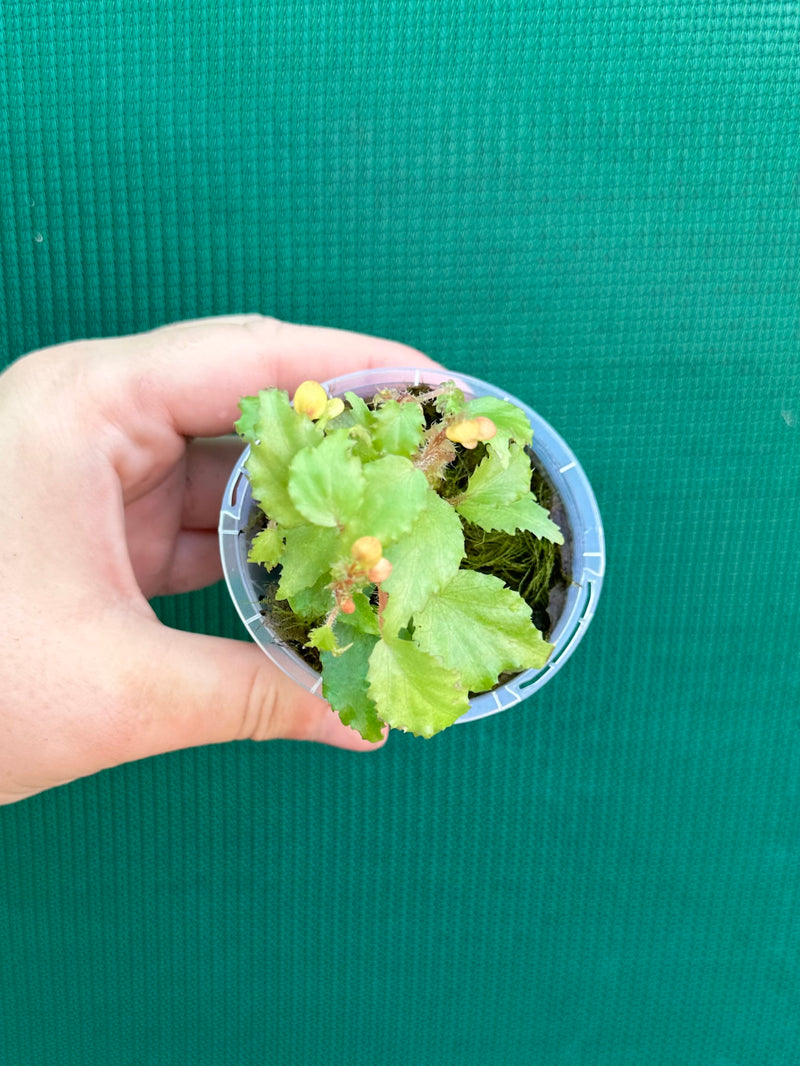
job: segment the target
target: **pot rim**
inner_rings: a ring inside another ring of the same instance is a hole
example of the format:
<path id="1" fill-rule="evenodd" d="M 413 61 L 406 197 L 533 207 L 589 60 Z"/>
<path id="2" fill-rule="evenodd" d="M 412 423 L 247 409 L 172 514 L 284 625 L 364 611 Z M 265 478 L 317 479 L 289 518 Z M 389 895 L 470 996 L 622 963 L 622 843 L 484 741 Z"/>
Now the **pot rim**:
<path id="1" fill-rule="evenodd" d="M 433 368 L 393 367 L 358 371 L 335 377 L 321 383 L 331 397 L 348 391 L 369 393 L 383 387 L 453 382 L 470 398 L 487 394 L 516 405 L 528 416 L 533 430 L 532 451 L 561 501 L 572 539 L 572 556 L 565 604 L 549 638 L 554 647 L 547 664 L 539 670 L 525 670 L 493 690 L 471 697 L 469 709 L 455 724 L 480 719 L 517 705 L 551 680 L 571 656 L 582 639 L 595 612 L 603 582 L 606 557 L 603 527 L 597 502 L 588 479 L 574 453 L 559 434 L 525 402 L 483 380 L 467 375 Z M 323 678 L 293 650 L 272 633 L 259 610 L 254 580 L 259 568 L 247 562 L 246 530 L 252 506 L 249 481 L 244 465 L 251 449 L 247 445 L 231 474 L 224 493 L 218 529 L 225 581 L 237 612 L 253 639 L 279 668 L 310 692 L 319 692 Z"/>

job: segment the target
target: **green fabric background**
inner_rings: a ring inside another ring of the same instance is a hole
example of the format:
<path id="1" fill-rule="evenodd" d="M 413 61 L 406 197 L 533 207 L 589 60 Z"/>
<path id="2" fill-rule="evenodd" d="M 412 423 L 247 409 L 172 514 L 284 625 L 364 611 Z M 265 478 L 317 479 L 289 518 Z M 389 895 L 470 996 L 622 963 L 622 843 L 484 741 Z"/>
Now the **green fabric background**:
<path id="1" fill-rule="evenodd" d="M 800 1059 L 800 301 L 800 6 L 775 0 L 377 1 L 2 0 L 0 11 L 0 323 L 4 361 L 49 342 L 139 330 L 182 317 L 249 310 L 387 335 L 417 345 L 454 369 L 486 377 L 529 402 L 570 441 L 594 485 L 607 528 L 608 574 L 597 617 L 568 667 L 525 705 L 426 742 L 399 735 L 373 757 L 281 742 L 191 750 L 130 765 L 0 810 L 0 1066 L 406 1066 L 796 1066 Z M 158 604 L 170 625 L 243 635 L 223 588 Z M 59 617 L 51 602 L 41 641 Z"/>

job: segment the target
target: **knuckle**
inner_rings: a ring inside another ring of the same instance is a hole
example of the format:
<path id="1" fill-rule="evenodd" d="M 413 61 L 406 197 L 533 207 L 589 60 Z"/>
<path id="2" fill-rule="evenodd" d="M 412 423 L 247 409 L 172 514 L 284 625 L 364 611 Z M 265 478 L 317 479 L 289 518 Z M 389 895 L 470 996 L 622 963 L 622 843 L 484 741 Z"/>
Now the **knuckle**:
<path id="1" fill-rule="evenodd" d="M 25 354 L 15 361 L 5 373 L 10 377 L 15 378 L 17 386 L 24 385 L 39 393 L 43 391 L 59 391 L 65 383 L 70 383 L 83 376 L 86 367 L 94 358 L 96 341 L 76 341 L 42 348 Z"/>
<path id="2" fill-rule="evenodd" d="M 251 332 L 261 332 L 268 331 L 276 334 L 280 332 L 285 325 L 283 321 L 274 316 L 255 314 L 242 323 L 244 329 Z"/>

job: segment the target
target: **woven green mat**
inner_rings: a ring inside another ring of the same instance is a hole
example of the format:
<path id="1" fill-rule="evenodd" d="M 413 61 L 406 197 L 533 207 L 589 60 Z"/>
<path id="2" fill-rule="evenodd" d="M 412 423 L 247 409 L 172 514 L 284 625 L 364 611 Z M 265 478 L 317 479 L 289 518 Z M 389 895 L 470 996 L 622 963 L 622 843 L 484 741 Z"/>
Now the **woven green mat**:
<path id="1" fill-rule="evenodd" d="M 284 743 L 207 748 L 146 760 L 0 810 L 0 1066 L 795 1066 L 800 1059 L 800 310 L 800 12 L 793 2 L 654 2 L 286 2 L 4 0 L 0 8 L 0 356 L 6 361 L 47 342 L 133 331 L 183 317 L 248 310 L 386 335 L 417 345 L 454 369 L 489 378 L 535 407 L 572 444 L 594 485 L 605 522 L 609 569 L 597 617 L 568 667 L 517 709 L 425 741 L 399 736 L 374 757 Z M 241 636 L 223 589 L 158 604 L 169 624 Z"/>

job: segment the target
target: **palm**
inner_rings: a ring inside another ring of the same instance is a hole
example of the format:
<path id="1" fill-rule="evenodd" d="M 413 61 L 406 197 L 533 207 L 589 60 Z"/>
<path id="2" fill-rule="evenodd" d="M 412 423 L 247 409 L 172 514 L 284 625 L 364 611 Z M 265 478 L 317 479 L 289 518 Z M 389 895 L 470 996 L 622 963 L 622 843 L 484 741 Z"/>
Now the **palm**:
<path id="1" fill-rule="evenodd" d="M 128 504 L 125 509 L 125 519 L 128 549 L 135 576 L 145 598 L 172 591 L 171 573 L 180 550 L 182 535 L 182 515 L 185 493 L 186 461 L 185 455 L 167 469 L 156 486 Z"/>
<path id="2" fill-rule="evenodd" d="M 227 476 L 242 448 L 238 441 L 231 439 L 193 441 L 188 445 L 180 437 L 162 450 L 163 458 L 156 451 L 146 477 L 136 486 L 127 486 L 125 516 L 128 550 L 136 579 L 145 597 L 181 592 L 201 587 L 218 579 L 221 573 L 216 532 L 220 504 Z"/>

